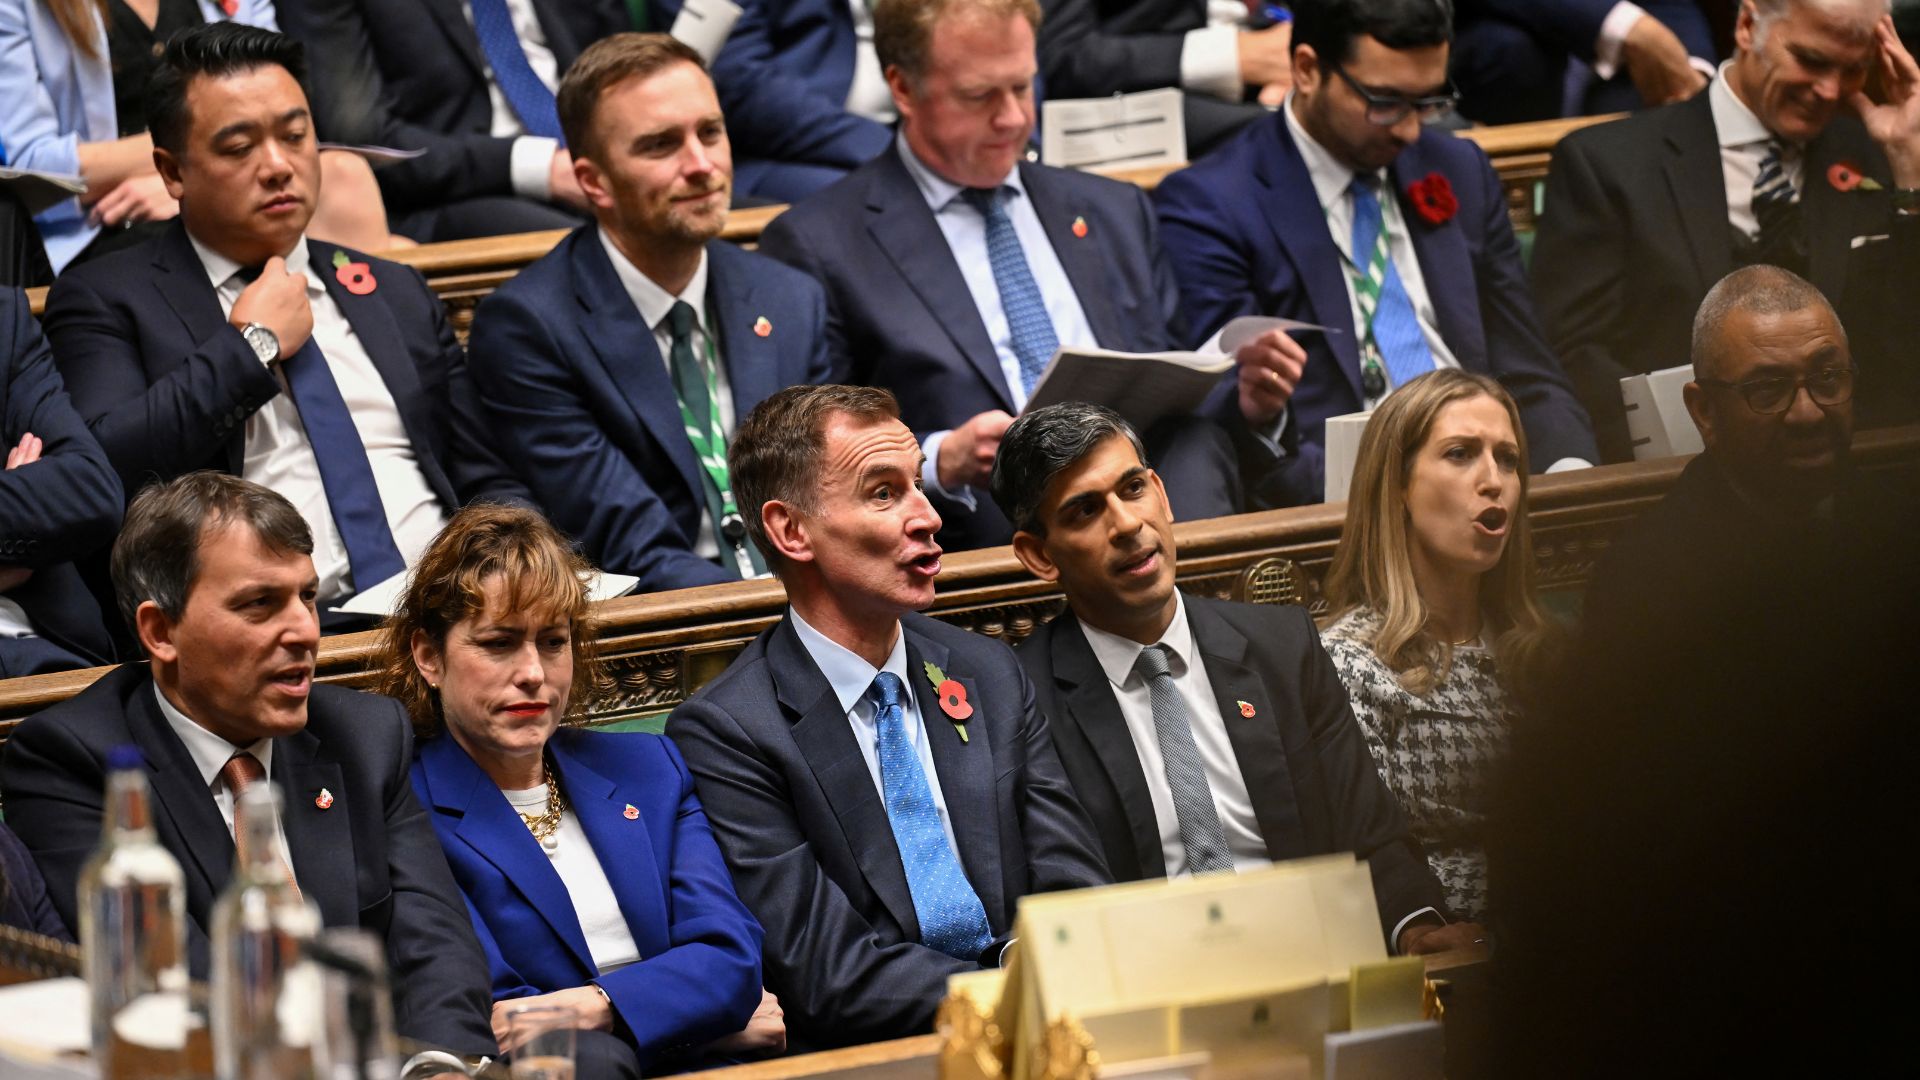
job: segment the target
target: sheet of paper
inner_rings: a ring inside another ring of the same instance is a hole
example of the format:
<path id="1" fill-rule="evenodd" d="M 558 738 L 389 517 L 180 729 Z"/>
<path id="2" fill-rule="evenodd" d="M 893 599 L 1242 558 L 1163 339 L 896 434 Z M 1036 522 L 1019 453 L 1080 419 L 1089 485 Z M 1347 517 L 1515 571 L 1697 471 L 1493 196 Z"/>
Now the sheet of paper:
<path id="1" fill-rule="evenodd" d="M 1231 357 L 1188 352 L 1129 353 L 1091 348 L 1061 347 L 1035 385 L 1023 412 L 1064 401 L 1085 401 L 1112 408 L 1142 433 L 1163 416 L 1195 412 L 1224 374 L 1235 365 Z"/>
<path id="2" fill-rule="evenodd" d="M 1371 411 L 1329 417 L 1325 422 L 1323 438 L 1324 483 L 1323 502 L 1342 502 L 1347 499 L 1362 436 L 1371 418 Z"/>
<path id="3" fill-rule="evenodd" d="M 49 207 L 81 194 L 86 190 L 86 184 L 80 176 L 0 167 L 0 187 L 17 197 L 30 214 L 37 214 Z"/>
<path id="4" fill-rule="evenodd" d="M 1316 979 L 1294 987 L 1256 995 L 1183 1006 L 1179 1010 L 1177 1053 L 1206 1052 L 1211 1057 L 1212 1076 L 1274 1075 L 1270 1070 L 1293 1071 L 1302 1076 L 1317 1075 L 1329 1025 L 1327 984 Z"/>
<path id="5" fill-rule="evenodd" d="M 1215 351 L 1230 355 L 1237 352 L 1243 345 L 1272 330 L 1281 330 L 1289 333 L 1312 332 L 1335 334 L 1342 332 L 1337 328 L 1302 321 L 1269 316 L 1241 316 L 1229 321 L 1200 352 Z"/>
<path id="6" fill-rule="evenodd" d="M 1636 460 L 1648 460 L 1700 452 L 1705 447 L 1684 402 L 1684 386 L 1692 380 L 1692 366 L 1680 366 L 1620 379 L 1627 422 Z"/>
<path id="7" fill-rule="evenodd" d="M 0 1048 L 17 1048 L 23 1057 L 32 1057 L 35 1051 L 47 1054 L 90 1051 L 90 1020 L 91 1000 L 84 980 L 72 977 L 23 983 L 0 988 Z"/>
<path id="8" fill-rule="evenodd" d="M 338 611 L 384 618 L 393 612 L 405 587 L 407 575 L 403 572 L 360 592 L 338 607 Z M 633 576 L 595 571 L 587 579 L 590 601 L 596 602 L 625 595 L 637 585 L 639 579 Z"/>
<path id="9" fill-rule="evenodd" d="M 1362 1031 L 1330 1033 L 1325 1037 L 1324 1080 L 1444 1080 L 1444 1031 L 1438 1021 L 1422 1021 L 1416 1023 Z"/>
<path id="10" fill-rule="evenodd" d="M 742 8 L 729 0 L 685 0 L 670 30 L 670 36 L 693 48 L 710 66 L 725 43 L 742 12 Z"/>
<path id="11" fill-rule="evenodd" d="M 1042 107 L 1042 161 L 1057 167 L 1102 171 L 1184 164 L 1186 147 L 1182 92 L 1177 89 L 1161 89 L 1094 99 L 1044 100 Z"/>

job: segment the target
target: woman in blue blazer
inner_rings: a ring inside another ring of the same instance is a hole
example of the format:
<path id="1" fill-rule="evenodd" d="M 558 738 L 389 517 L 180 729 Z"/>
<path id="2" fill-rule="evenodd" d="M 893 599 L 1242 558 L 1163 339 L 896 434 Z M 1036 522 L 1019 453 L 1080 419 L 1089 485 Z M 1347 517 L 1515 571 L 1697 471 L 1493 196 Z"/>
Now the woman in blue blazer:
<path id="1" fill-rule="evenodd" d="M 691 1047 L 722 1057 L 785 1047 L 779 1005 L 760 989 L 761 928 L 738 898 L 679 752 L 662 736 L 561 727 L 600 680 L 592 653 L 584 562 L 546 520 L 529 510 L 479 503 L 457 514 L 420 560 L 386 632 L 385 691 L 408 703 L 422 737 L 411 775 L 465 897 L 491 969 L 495 1032 L 510 1055 L 508 1013 L 530 1004 L 566 1006 L 578 1017 L 580 1075 L 632 1076 L 661 1070 L 663 1054 Z"/>

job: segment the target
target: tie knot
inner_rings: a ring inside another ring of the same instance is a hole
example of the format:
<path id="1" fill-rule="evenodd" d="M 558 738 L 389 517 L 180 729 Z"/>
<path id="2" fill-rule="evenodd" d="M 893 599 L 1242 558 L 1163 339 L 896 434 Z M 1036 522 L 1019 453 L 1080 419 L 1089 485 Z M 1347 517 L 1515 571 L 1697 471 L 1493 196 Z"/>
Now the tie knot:
<path id="1" fill-rule="evenodd" d="M 881 710 L 887 710 L 900 706 L 904 700 L 905 688 L 901 679 L 894 673 L 883 671 L 876 676 L 873 684 L 872 692 L 878 703 Z"/>
<path id="2" fill-rule="evenodd" d="M 676 300 L 666 316 L 670 331 L 674 337 L 683 339 L 689 336 L 696 320 L 696 314 L 691 305 L 682 300 Z"/>
<path id="3" fill-rule="evenodd" d="M 227 784 L 229 789 L 236 798 L 244 793 L 251 785 L 264 777 L 264 770 L 258 759 L 249 752 L 242 751 L 234 754 L 222 768 L 219 775 Z"/>
<path id="4" fill-rule="evenodd" d="M 1001 187 L 993 188 L 968 188 L 963 190 L 963 197 L 980 212 L 984 218 L 990 218 L 1004 212 L 1003 205 L 1004 199 Z"/>
<path id="5" fill-rule="evenodd" d="M 1145 680 L 1150 681 L 1171 674 L 1170 651 L 1165 644 L 1156 644 L 1142 649 L 1135 662 L 1134 668 Z"/>

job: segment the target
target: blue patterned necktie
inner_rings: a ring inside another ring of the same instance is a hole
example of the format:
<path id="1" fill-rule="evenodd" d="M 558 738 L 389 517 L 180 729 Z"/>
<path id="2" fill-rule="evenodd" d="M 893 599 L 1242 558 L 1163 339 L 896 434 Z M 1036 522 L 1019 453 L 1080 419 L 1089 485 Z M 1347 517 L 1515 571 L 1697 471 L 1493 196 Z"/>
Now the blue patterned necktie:
<path id="1" fill-rule="evenodd" d="M 292 356 L 282 361 L 282 367 L 317 464 L 331 514 L 347 552 L 355 591 L 364 590 L 407 569 L 392 535 L 364 443 L 325 358 L 312 337 Z"/>
<path id="2" fill-rule="evenodd" d="M 886 810 L 906 876 L 924 944 L 959 959 L 975 960 L 993 939 L 985 910 L 947 839 L 919 757 L 906 735 L 903 703 L 906 691 L 901 679 L 891 672 L 877 674 L 870 694 L 876 699 L 876 746 Z"/>
<path id="3" fill-rule="evenodd" d="M 980 212 L 985 222 L 989 259 L 1008 324 L 1013 347 L 1019 362 L 1023 388 L 1028 394 L 1048 366 L 1058 346 L 1057 335 L 1006 208 L 1003 188 L 987 189 L 965 189 L 964 196 Z"/>
<path id="4" fill-rule="evenodd" d="M 528 134 L 557 139 L 563 138 L 558 118 L 554 93 L 533 71 L 520 41 L 505 0 L 469 0 L 473 23 L 483 53 L 496 83 Z"/>
<path id="5" fill-rule="evenodd" d="M 1148 685 L 1154 726 L 1189 873 L 1196 874 L 1233 870 L 1233 861 L 1192 729 L 1189 713 L 1173 679 L 1166 645 L 1144 647 L 1136 659 L 1135 669 Z"/>
<path id="6" fill-rule="evenodd" d="M 1361 294 L 1363 311 L 1370 316 L 1368 335 L 1378 349 L 1393 388 L 1434 368 L 1433 358 L 1421 330 L 1415 310 L 1392 260 L 1384 228 L 1382 207 L 1374 189 L 1373 176 L 1357 175 L 1350 186 L 1354 212 L 1351 253 L 1351 261 L 1356 268 L 1365 268 L 1356 285 L 1356 291 Z M 1370 292 L 1375 298 L 1371 311 L 1366 313 L 1366 299 Z"/>

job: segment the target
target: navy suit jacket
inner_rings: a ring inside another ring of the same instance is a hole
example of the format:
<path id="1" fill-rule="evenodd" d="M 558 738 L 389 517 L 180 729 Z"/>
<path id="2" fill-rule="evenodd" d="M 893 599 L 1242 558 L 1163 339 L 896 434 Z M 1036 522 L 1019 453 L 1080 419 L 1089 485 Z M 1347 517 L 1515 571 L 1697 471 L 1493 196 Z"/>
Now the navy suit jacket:
<path id="1" fill-rule="evenodd" d="M 1405 816 L 1376 770 L 1340 679 L 1304 608 L 1231 603 L 1186 594 L 1185 612 L 1244 778 L 1269 857 L 1276 861 L 1349 851 L 1369 862 L 1383 932 L 1426 907 L 1445 913 L 1444 891 L 1409 837 Z M 1071 611 L 1038 628 L 1016 651 L 1049 715 L 1060 758 L 1100 836 L 1107 862 L 1118 880 L 1164 877 L 1167 870 L 1149 784 L 1165 784 L 1164 778 L 1145 776 L 1112 686 Z"/>
<path id="2" fill-rule="evenodd" d="M 1341 254 L 1333 243 L 1305 164 L 1280 114 L 1253 125 L 1202 162 L 1165 178 L 1154 197 L 1194 331 L 1194 345 L 1240 315 L 1280 316 L 1339 328 L 1341 333 L 1300 335 L 1309 359 L 1289 407 L 1281 460 L 1270 469 L 1260 494 L 1271 506 L 1322 502 L 1325 419 L 1364 408 L 1359 352 Z M 1469 141 L 1428 129 L 1389 167 L 1443 338 L 1463 369 L 1498 378 L 1518 401 L 1536 471 L 1566 457 L 1598 461 L 1588 420 L 1538 327 L 1501 185 L 1484 152 Z M 1408 186 L 1434 172 L 1448 179 L 1460 205 L 1456 215 L 1441 225 L 1427 225 L 1403 196 Z"/>
<path id="3" fill-rule="evenodd" d="M 110 545 L 121 521 L 123 502 L 120 482 L 99 445 L 73 407 L 63 386 L 45 338 L 30 316 L 28 301 L 17 289 L 0 289 L 0 353 L 8 367 L 0 390 L 0 440 L 9 451 L 30 431 L 45 443 L 38 463 L 0 472 L 0 564 L 33 568 L 32 578 L 5 594 L 22 607 L 37 633 L 83 658 L 98 663 L 111 662 L 113 649 L 99 606 L 82 581 L 72 561 Z"/>
<path id="4" fill-rule="evenodd" d="M 183 226 L 178 223 L 149 243 L 78 266 L 55 282 L 44 319 L 58 367 L 79 410 L 106 452 L 130 497 L 151 478 L 166 480 L 200 468 L 241 473 L 246 419 L 282 391 L 279 382 L 230 323 Z M 349 293 L 331 271 L 335 245 L 309 239 L 310 263 L 353 328 L 392 395 L 426 480 L 449 513 L 477 497 L 531 503 L 526 490 L 492 451 L 458 345 L 438 299 L 415 269 L 348 251 L 348 258 L 370 264 L 378 287 L 362 297 Z"/>
<path id="5" fill-rule="evenodd" d="M 511 804 L 460 745 L 444 733 L 421 744 L 411 772 L 413 788 L 429 815 L 467 904 L 491 970 L 495 1002 L 592 984 L 605 991 L 622 1027 L 641 1051 L 643 1067 L 673 1045 L 705 1042 L 743 1028 L 760 1001 L 760 927 L 736 895 L 683 761 L 666 738 L 644 733 L 614 734 L 562 727 L 547 742 L 558 781 L 606 876 L 642 959 L 605 976 L 596 967 L 566 886 Z"/>
<path id="6" fill-rule="evenodd" d="M 590 558 L 609 571 L 638 575 L 644 590 L 657 591 L 739 579 L 735 571 L 693 553 L 706 508 L 703 475 L 680 414 L 670 373 L 652 334 L 618 277 L 593 224 L 577 229 L 550 253 L 522 271 L 479 306 L 470 341 L 473 380 L 506 452 L 531 487 L 542 492 L 556 525 L 583 543 Z M 789 267 L 725 243 L 708 244 L 710 315 L 739 421 L 761 400 L 786 386 L 834 382 L 825 345 L 826 303 L 816 282 Z M 771 327 L 764 337 L 754 329 L 761 318 Z"/>
<path id="7" fill-rule="evenodd" d="M 691 767 L 740 893 L 766 928 L 765 975 L 798 1042 L 813 1046 L 843 1045 L 928 1033 L 949 975 L 980 966 L 922 945 L 913 900 L 885 808 L 840 701 L 785 618 L 756 639 L 728 669 L 672 714 L 667 727 Z M 1088 821 L 1072 793 L 1029 683 L 1005 645 L 911 613 L 902 620 L 911 678 L 963 867 L 998 940 L 1010 932 L 1018 899 L 1026 894 L 1102 884 L 1110 880 Z M 964 686 L 974 710 L 965 744 L 944 717 L 921 667 L 929 661 Z M 980 959 L 988 967 L 998 961 L 999 940 Z"/>
<path id="8" fill-rule="evenodd" d="M 26 847 L 4 824 L 0 824 L 0 924 L 71 942 L 75 939 L 53 905 L 44 880 Z"/>
<path id="9" fill-rule="evenodd" d="M 396 700 L 327 685 L 315 685 L 304 731 L 275 740 L 270 778 L 286 796 L 282 824 L 296 879 L 328 927 L 362 927 L 385 941 L 394 997 L 396 1031 L 403 1036 L 466 1053 L 494 1053 L 483 956 L 434 833 L 406 778 L 412 751 L 411 724 Z M 8 823 L 34 854 L 60 917 L 75 926 L 77 879 L 101 835 L 107 755 L 116 745 L 136 744 L 144 756 L 157 838 L 181 863 L 185 875 L 189 965 L 194 978 L 207 978 L 212 907 L 230 878 L 234 840 L 192 757 L 159 709 L 152 679 L 144 665 L 125 665 L 106 674 L 82 693 L 25 721 L 7 742 L 0 764 Z M 316 801 L 323 790 L 333 795 L 326 807 Z"/>
<path id="10" fill-rule="evenodd" d="M 922 439 L 994 408 L 1014 412 L 1013 400 L 980 312 L 932 211 L 898 153 L 891 149 L 845 179 L 775 218 L 762 236 L 761 250 L 808 272 L 825 284 L 828 302 L 828 346 L 836 367 L 855 383 L 885 387 L 899 398 L 904 422 Z M 1184 346 L 1179 288 L 1158 241 L 1155 215 L 1140 188 L 1104 177 L 1022 162 L 1021 180 L 1101 347 L 1129 351 L 1160 351 Z M 1006 543 L 1013 531 L 982 491 L 978 510 L 970 515 L 958 504 L 940 499 L 943 545 L 952 550 Z M 1085 236 L 1075 236 L 1075 219 L 1085 219 Z"/>

